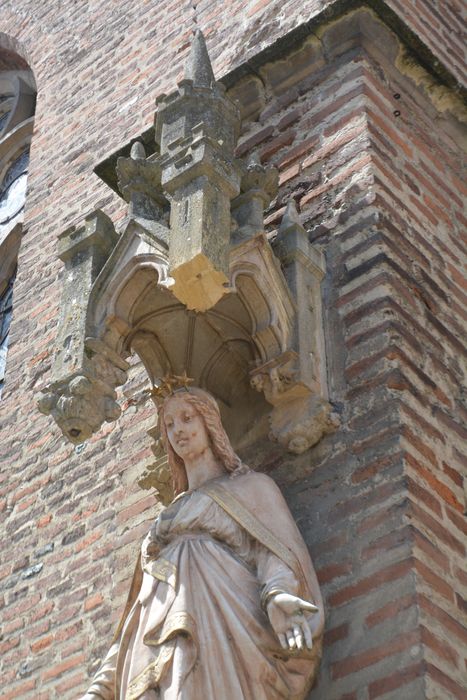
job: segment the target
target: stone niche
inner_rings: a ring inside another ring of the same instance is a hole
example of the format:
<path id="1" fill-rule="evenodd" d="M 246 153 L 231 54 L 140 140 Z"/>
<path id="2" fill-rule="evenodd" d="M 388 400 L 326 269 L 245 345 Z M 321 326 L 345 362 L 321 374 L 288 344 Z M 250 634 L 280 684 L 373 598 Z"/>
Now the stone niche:
<path id="1" fill-rule="evenodd" d="M 202 33 L 195 34 L 185 76 L 172 94 L 159 96 L 155 127 L 106 164 L 110 183 L 128 203 L 128 213 L 123 230 L 117 233 L 111 220 L 100 210 L 89 215 L 82 226 L 72 227 L 59 236 L 59 256 L 65 265 L 62 311 L 51 381 L 39 397 L 39 410 L 52 416 L 70 441 L 82 444 L 107 421 L 117 420 L 120 412 L 115 389 L 126 381 L 129 355 L 136 352 L 147 370 L 148 385 L 157 386 L 165 375 L 187 375 L 218 398 L 224 422 L 237 449 L 246 448 L 267 436 L 295 454 L 305 451 L 337 426 L 327 399 L 320 284 L 325 271 L 323 256 L 310 245 L 293 201 L 289 202 L 280 228 L 269 237 L 264 231 L 263 212 L 277 194 L 278 180 L 276 169 L 263 166 L 254 153 L 246 160 L 236 158 L 235 150 L 240 127 L 239 107 L 227 96 L 223 85 L 215 81 Z"/>

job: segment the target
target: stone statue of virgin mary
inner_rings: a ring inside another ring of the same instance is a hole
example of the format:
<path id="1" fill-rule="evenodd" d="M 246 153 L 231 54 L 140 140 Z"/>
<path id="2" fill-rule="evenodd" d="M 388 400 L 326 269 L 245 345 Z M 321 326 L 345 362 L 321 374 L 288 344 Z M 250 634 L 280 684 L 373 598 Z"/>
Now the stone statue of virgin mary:
<path id="1" fill-rule="evenodd" d="M 251 471 L 236 455 L 225 432 L 215 398 L 201 389 L 185 387 L 165 398 L 160 410 L 160 430 L 168 455 L 176 498 L 156 519 L 142 545 L 141 559 L 135 573 L 126 609 L 109 652 L 83 700 L 272 700 L 303 700 L 311 686 L 320 657 L 324 617 L 322 600 L 308 551 L 278 488 L 269 476 Z"/>

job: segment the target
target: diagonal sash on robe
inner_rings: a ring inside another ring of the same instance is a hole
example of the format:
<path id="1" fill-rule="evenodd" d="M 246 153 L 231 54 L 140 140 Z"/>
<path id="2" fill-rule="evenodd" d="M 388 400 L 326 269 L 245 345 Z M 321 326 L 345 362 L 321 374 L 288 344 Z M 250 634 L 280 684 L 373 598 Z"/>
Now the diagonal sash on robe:
<path id="1" fill-rule="evenodd" d="M 199 491 L 206 494 L 213 500 L 239 524 L 255 539 L 268 549 L 286 564 L 297 577 L 298 575 L 302 596 L 307 589 L 307 582 L 300 562 L 292 550 L 274 536 L 272 532 L 236 498 L 220 483 L 218 482 L 211 482 L 200 487 Z"/>

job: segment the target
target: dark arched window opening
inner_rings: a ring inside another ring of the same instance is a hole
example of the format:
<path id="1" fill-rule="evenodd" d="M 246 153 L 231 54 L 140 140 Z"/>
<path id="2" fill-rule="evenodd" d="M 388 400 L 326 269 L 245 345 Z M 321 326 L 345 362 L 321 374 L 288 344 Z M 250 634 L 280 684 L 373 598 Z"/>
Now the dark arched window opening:
<path id="1" fill-rule="evenodd" d="M 5 380 L 9 332 L 13 309 L 13 287 L 16 274 L 18 256 L 21 240 L 23 215 L 25 206 L 30 143 L 32 135 L 36 93 L 34 77 L 22 58 L 8 50 L 2 50 L 0 45 L 0 397 L 2 392 Z"/>

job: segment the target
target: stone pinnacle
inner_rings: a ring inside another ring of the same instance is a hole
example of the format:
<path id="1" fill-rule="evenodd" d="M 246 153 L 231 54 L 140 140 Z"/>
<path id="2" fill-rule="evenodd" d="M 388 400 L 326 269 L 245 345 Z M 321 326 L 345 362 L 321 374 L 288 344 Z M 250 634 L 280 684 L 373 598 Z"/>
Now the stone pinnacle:
<path id="1" fill-rule="evenodd" d="M 301 224 L 295 201 L 294 199 L 290 199 L 287 204 L 287 206 L 280 226 L 280 230 L 287 230 L 290 226 L 295 225 L 302 227 Z"/>
<path id="2" fill-rule="evenodd" d="M 254 166 L 258 165 L 260 166 L 262 165 L 261 160 L 259 153 L 255 151 L 255 152 L 251 153 L 248 158 L 247 161 L 247 166 Z"/>
<path id="3" fill-rule="evenodd" d="M 196 30 L 192 42 L 190 54 L 185 71 L 185 78 L 193 81 L 194 87 L 210 87 L 215 81 L 212 67 L 203 34 L 200 30 Z"/>
<path id="4" fill-rule="evenodd" d="M 137 141 L 135 141 L 132 146 L 131 149 L 130 157 L 134 160 L 143 160 L 146 158 L 146 154 L 144 146 L 141 142 Z"/>

